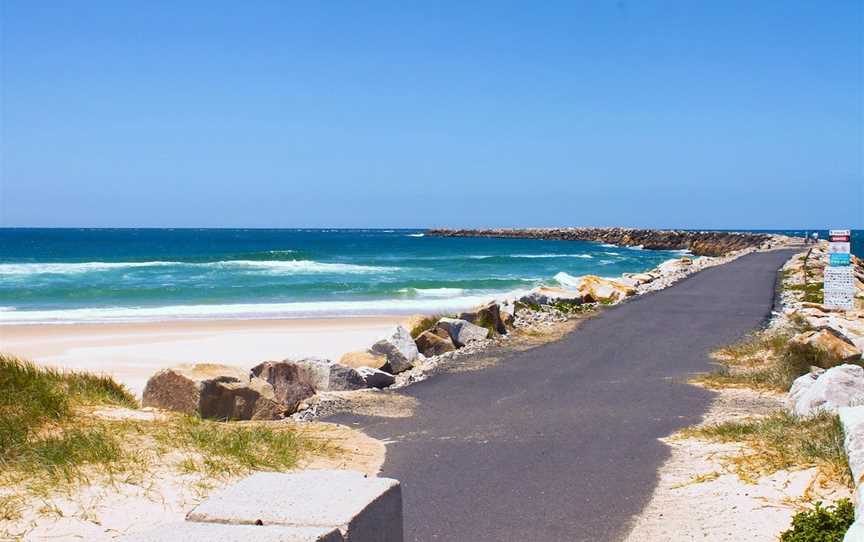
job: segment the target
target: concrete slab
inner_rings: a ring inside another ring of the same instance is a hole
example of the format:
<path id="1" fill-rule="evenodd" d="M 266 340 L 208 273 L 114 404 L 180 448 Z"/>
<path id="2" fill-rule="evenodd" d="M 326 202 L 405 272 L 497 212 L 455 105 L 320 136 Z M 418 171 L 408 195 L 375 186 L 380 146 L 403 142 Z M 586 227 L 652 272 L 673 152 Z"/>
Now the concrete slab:
<path id="1" fill-rule="evenodd" d="M 844 431 L 844 442 L 849 462 L 850 469 L 853 475 L 856 486 L 860 485 L 864 480 L 864 406 L 856 406 L 852 407 L 841 407 L 838 412 Z"/>
<path id="2" fill-rule="evenodd" d="M 291 473 L 256 473 L 216 493 L 200 504 L 187 515 L 187 521 L 241 525 L 249 525 L 338 528 L 346 540 L 361 542 L 403 542 L 401 489 L 398 480 L 370 477 L 355 471 L 333 470 L 308 470 Z"/>
<path id="3" fill-rule="evenodd" d="M 296 527 L 241 525 L 230 525 L 207 523 L 179 522 L 164 525 L 149 531 L 123 536 L 117 540 L 124 542 L 289 542 L 346 542 L 338 529 L 329 527 Z"/>
<path id="4" fill-rule="evenodd" d="M 860 521 L 856 521 L 850 528 L 847 532 L 844 537 L 843 542 L 864 542 L 864 524 Z"/>

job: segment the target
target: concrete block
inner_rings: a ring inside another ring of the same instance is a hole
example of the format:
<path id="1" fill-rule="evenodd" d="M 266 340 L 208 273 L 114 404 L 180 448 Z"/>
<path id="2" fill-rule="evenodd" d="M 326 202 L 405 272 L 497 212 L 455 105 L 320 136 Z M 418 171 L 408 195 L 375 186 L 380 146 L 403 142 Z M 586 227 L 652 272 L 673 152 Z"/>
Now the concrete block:
<path id="1" fill-rule="evenodd" d="M 864 480 L 864 406 L 855 406 L 851 407 L 842 407 L 838 411 L 844 432 L 844 443 L 849 461 L 849 465 L 853 475 L 856 486 L 860 485 Z"/>
<path id="2" fill-rule="evenodd" d="M 859 520 L 854 523 L 846 533 L 844 537 L 843 542 L 864 542 L 864 522 Z"/>
<path id="3" fill-rule="evenodd" d="M 119 538 L 120 542 L 283 542 L 346 542 L 339 529 L 328 527 L 297 527 L 238 525 L 227 525 L 208 523 L 178 522 L 164 525 L 152 530 Z"/>
<path id="4" fill-rule="evenodd" d="M 289 473 L 256 473 L 216 493 L 200 504 L 187 515 L 187 521 L 240 525 L 249 525 L 338 528 L 347 542 L 403 542 L 401 489 L 398 480 L 370 477 L 358 472 L 339 470 L 309 470 Z"/>

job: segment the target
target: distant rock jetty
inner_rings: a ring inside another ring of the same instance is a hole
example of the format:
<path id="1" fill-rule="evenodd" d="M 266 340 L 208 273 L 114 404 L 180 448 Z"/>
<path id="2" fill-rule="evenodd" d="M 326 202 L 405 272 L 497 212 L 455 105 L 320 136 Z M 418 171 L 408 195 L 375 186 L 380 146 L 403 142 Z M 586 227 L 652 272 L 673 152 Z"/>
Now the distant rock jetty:
<path id="1" fill-rule="evenodd" d="M 630 228 L 530 228 L 526 229 L 431 229 L 426 232 L 426 236 L 449 237 L 478 237 L 590 241 L 622 246 L 640 246 L 646 249 L 661 250 L 688 250 L 697 256 L 722 256 L 738 250 L 760 247 L 774 239 L 775 235 L 760 233 L 704 231 L 638 229 Z"/>

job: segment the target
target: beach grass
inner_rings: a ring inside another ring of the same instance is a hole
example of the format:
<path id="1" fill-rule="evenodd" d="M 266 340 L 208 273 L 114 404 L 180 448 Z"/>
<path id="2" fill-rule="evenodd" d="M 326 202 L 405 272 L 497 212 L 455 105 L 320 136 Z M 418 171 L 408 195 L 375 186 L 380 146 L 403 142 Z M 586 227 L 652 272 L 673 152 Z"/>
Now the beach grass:
<path id="1" fill-rule="evenodd" d="M 0 465 L 7 468 L 11 465 L 42 465 L 48 469 L 62 469 L 68 464 L 100 461 L 116 455 L 116 442 L 112 436 L 98 431 L 70 426 L 69 420 L 74 418 L 74 409 L 87 405 L 106 405 L 135 408 L 138 403 L 128 390 L 108 377 L 79 372 L 66 372 L 38 367 L 32 363 L 6 354 L 0 354 Z"/>
<path id="2" fill-rule="evenodd" d="M 78 372 L 66 372 L 43 368 L 11 355 L 0 354 L 0 487 L 4 488 L 0 502 L 0 517 L 15 517 L 23 498 L 71 491 L 83 484 L 143 478 L 150 471 L 168 466 L 180 472 L 195 472 L 207 477 L 234 476 L 257 470 L 285 471 L 295 468 L 305 456 L 337 454 L 340 450 L 328 442 L 287 422 L 220 422 L 172 413 L 162 413 L 149 419 L 99 417 L 94 411 L 135 409 L 139 406 L 131 393 L 110 377 Z"/>
<path id="3" fill-rule="evenodd" d="M 719 369 L 713 372 L 695 377 L 692 382 L 710 388 L 748 387 L 752 389 L 784 392 L 789 390 L 795 379 L 809 372 L 811 367 L 829 368 L 834 364 L 827 353 L 809 345 L 790 342 L 793 333 L 805 330 L 806 326 L 802 323 L 793 323 L 794 328 L 792 332 L 780 331 L 765 331 L 753 334 L 738 342 L 715 351 L 714 355 L 721 365 Z"/>
<path id="4" fill-rule="evenodd" d="M 802 300 L 808 302 L 822 304 L 824 300 L 824 295 L 822 283 L 806 283 L 804 284 L 796 284 L 783 286 L 786 290 L 803 292 L 803 296 Z"/>
<path id="5" fill-rule="evenodd" d="M 835 414 L 823 412 L 809 417 L 799 417 L 784 411 L 778 411 L 765 416 L 692 427 L 682 431 L 680 436 L 727 443 L 744 443 L 748 449 L 730 459 L 732 468 L 742 479 L 753 482 L 760 476 L 769 475 L 780 470 L 794 470 L 815 467 L 827 478 L 852 487 L 852 477 L 843 443 L 844 437 L 839 417 Z"/>

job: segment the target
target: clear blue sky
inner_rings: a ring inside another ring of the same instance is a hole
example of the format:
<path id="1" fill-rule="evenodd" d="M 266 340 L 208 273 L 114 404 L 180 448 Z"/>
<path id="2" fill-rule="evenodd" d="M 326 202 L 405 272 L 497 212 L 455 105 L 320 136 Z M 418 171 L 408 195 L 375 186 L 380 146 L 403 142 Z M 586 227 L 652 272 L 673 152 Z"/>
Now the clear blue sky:
<path id="1" fill-rule="evenodd" d="M 409 227 L 414 226 L 627 225 L 655 227 L 864 227 L 864 94 L 862 80 L 864 15 L 861 1 L 802 1 L 442 2 L 230 1 L 61 1 L 2 0 L 2 165 L 0 185 L 0 224 L 7 226 Z"/>

